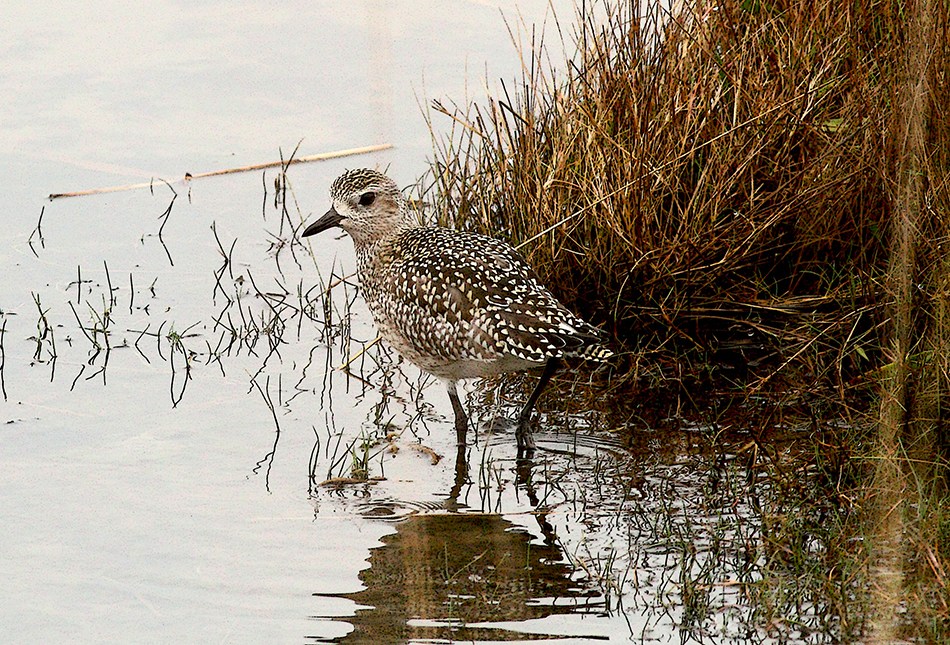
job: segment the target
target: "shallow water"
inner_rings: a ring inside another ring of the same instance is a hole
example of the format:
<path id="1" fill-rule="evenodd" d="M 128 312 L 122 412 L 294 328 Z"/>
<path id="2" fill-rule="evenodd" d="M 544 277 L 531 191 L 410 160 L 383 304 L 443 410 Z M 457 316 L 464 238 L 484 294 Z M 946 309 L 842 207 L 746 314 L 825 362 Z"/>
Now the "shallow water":
<path id="1" fill-rule="evenodd" d="M 110 2 L 80 9 L 64 2 L 40 18 L 25 4 L 6 9 L 1 147 L 5 206 L 0 236 L 2 355 L 0 514 L 8 528 L 0 537 L 0 567 L 5 581 L 0 623 L 4 642 L 484 642 L 545 639 L 561 642 L 769 641 L 742 590 L 758 582 L 756 559 L 736 546 L 759 530 L 745 501 L 720 497 L 746 475 L 741 467 L 695 450 L 702 428 L 666 436 L 636 421 L 615 423 L 603 398 L 593 410 L 578 410 L 568 378 L 541 404 L 540 453 L 530 463 L 516 460 L 512 433 L 486 431 L 494 416 L 511 417 L 531 385 L 516 379 L 469 387 L 468 405 L 480 422 L 476 443 L 460 454 L 454 446 L 450 406 L 443 388 L 378 345 L 370 348 L 345 371 L 337 368 L 375 338 L 375 330 L 354 286 L 351 242 L 328 232 L 301 245 L 293 228 L 325 211 L 328 184 L 346 167 L 381 165 L 403 185 L 421 174 L 430 136 L 413 93 L 460 101 L 484 80 L 517 77 L 518 59 L 495 3 L 368 2 L 355 5 L 232 3 L 194 9 L 170 3 L 139 10 Z M 289 192 L 275 191 L 275 169 L 178 183 L 181 176 L 287 157 L 302 138 L 298 156 L 383 142 L 395 144 L 390 151 L 291 168 Z M 45 195 L 154 180 L 154 188 L 48 201 Z M 713 613 L 697 616 L 683 591 L 698 579 Z M 521 14 L 528 23 L 544 21 L 548 3 L 521 2 Z M 819 641 L 823 632 L 787 629 L 785 640 Z M 565 18 L 571 3 L 554 3 Z M 519 14 L 502 4 L 513 25 Z"/>

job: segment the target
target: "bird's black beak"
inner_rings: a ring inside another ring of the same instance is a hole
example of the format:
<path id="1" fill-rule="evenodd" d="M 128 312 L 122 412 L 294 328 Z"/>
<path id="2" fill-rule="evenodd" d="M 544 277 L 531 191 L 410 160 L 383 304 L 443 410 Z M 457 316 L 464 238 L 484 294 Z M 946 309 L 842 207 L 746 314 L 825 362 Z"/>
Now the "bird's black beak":
<path id="1" fill-rule="evenodd" d="M 332 206 L 329 211 L 318 220 L 307 227 L 300 236 L 307 237 L 321 232 L 325 230 L 339 225 L 343 218 Z"/>

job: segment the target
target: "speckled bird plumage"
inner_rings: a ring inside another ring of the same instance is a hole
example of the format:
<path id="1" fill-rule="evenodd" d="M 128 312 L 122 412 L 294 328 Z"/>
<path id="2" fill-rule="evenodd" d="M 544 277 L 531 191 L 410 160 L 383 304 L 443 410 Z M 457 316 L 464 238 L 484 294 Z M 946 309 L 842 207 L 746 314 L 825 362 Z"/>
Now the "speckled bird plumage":
<path id="1" fill-rule="evenodd" d="M 507 243 L 490 237 L 441 227 L 421 226 L 395 182 L 377 171 L 363 169 L 346 172 L 333 183 L 330 192 L 333 208 L 303 232 L 304 237 L 338 225 L 352 236 L 357 258 L 357 272 L 363 295 L 382 336 L 409 361 L 446 382 L 457 416 L 460 412 L 455 391 L 456 380 L 521 370 L 567 356 L 604 360 L 613 354 L 604 344 L 605 334 L 567 310 L 544 286 L 520 254 Z"/>

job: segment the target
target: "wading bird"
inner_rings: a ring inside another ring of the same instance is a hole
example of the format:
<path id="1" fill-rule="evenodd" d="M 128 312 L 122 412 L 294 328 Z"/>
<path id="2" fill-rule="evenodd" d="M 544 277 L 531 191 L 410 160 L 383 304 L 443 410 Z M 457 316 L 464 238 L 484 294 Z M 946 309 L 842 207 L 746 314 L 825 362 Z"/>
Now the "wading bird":
<path id="1" fill-rule="evenodd" d="M 540 380 L 518 416 L 516 435 L 519 453 L 535 448 L 528 425 L 531 411 L 563 357 L 578 357 L 602 361 L 613 355 L 606 345 L 606 334 L 569 311 L 546 289 L 520 254 L 509 244 L 487 236 L 419 224 L 404 195 L 390 178 L 372 169 L 350 170 L 335 180 L 330 188 L 331 209 L 302 232 L 304 238 L 340 226 L 353 240 L 357 261 L 357 273 L 362 293 L 382 337 L 406 359 L 444 382 L 455 414 L 455 426 L 459 443 L 465 443 L 468 421 L 457 391 L 458 380 L 499 374 L 544 365 Z"/>

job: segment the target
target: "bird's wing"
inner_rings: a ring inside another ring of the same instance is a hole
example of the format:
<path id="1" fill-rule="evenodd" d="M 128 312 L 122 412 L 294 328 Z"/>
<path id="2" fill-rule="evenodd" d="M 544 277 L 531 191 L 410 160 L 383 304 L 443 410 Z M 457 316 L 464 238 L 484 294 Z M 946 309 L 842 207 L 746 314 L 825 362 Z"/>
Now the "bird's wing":
<path id="1" fill-rule="evenodd" d="M 441 229 L 418 229 L 432 237 L 416 246 L 406 245 L 412 252 L 392 264 L 394 293 L 407 310 L 426 312 L 428 318 L 421 326 L 427 329 L 426 338 L 419 338 L 419 350 L 455 356 L 478 347 L 485 355 L 478 358 L 514 355 L 527 360 L 542 362 L 553 356 L 581 356 L 591 358 L 604 358 L 611 353 L 603 345 L 606 335 L 568 310 L 543 286 L 535 273 L 519 253 L 509 245 L 493 238 Z"/>

